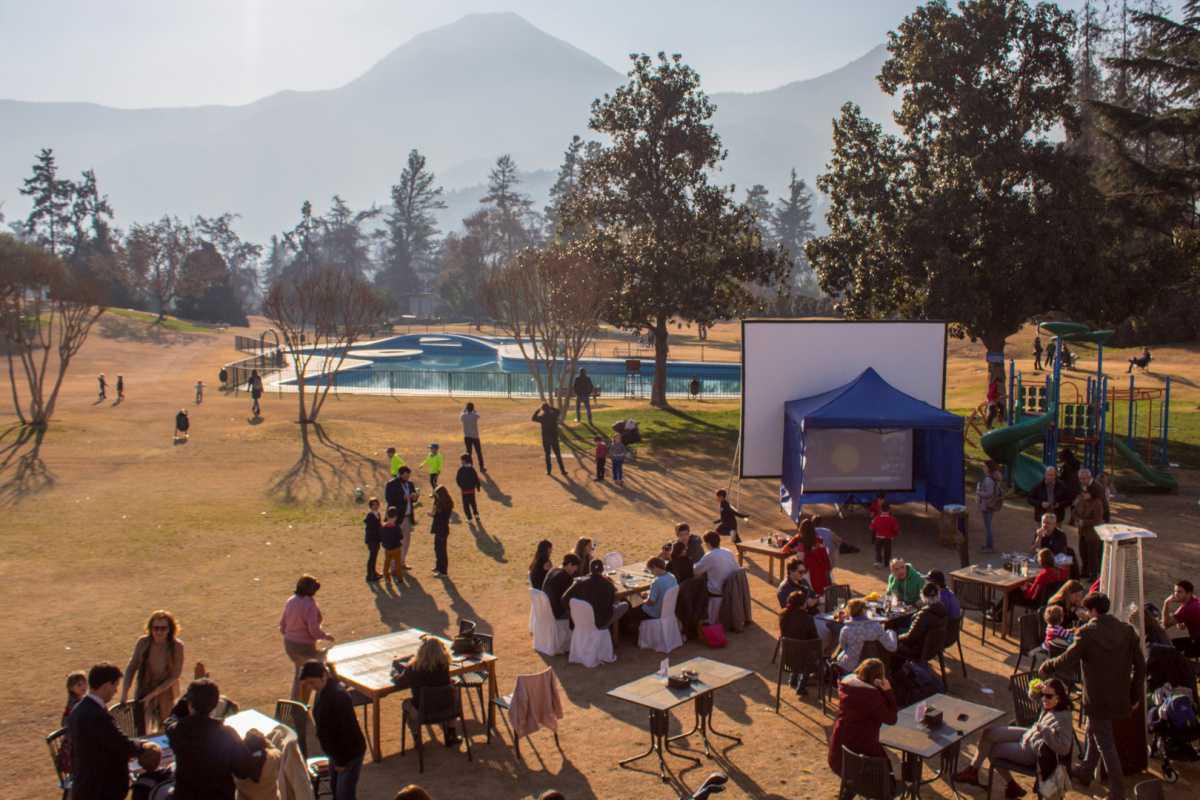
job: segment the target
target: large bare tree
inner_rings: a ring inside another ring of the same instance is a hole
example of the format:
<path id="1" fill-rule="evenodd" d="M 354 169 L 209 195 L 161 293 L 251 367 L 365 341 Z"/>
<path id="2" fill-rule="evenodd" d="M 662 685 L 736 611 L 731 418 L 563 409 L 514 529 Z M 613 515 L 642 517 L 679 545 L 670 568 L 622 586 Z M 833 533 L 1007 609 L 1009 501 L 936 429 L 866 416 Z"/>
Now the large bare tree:
<path id="1" fill-rule="evenodd" d="M 542 400 L 563 410 L 568 392 L 558 391 L 568 386 L 581 356 L 599 332 L 601 319 L 609 300 L 606 284 L 578 245 L 562 244 L 519 251 L 507 264 L 491 272 L 484 285 L 482 294 L 485 307 L 503 330 L 515 339 Z"/>
<path id="2" fill-rule="evenodd" d="M 335 381 L 334 373 L 340 369 L 353 345 L 382 320 L 385 304 L 364 278 L 333 265 L 323 264 L 296 271 L 271 285 L 263 304 L 263 311 L 283 338 L 283 346 L 295 372 L 299 410 L 298 420 L 301 424 L 314 423 Z M 310 399 L 307 385 L 310 378 L 320 378 L 314 381 Z"/>
<path id="3" fill-rule="evenodd" d="M 9 235 L 0 234 L 0 345 L 5 353 L 14 408 L 22 425 L 45 430 L 54 411 L 58 395 L 71 361 L 86 341 L 93 325 L 105 311 L 101 290 L 90 280 L 69 269 L 60 258 L 39 247 L 22 242 Z"/>

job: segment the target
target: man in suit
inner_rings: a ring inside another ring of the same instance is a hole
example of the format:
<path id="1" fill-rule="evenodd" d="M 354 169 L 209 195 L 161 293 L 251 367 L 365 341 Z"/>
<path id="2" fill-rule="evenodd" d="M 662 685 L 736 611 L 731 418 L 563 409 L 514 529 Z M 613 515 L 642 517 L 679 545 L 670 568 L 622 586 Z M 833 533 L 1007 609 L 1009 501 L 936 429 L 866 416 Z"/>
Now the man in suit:
<path id="1" fill-rule="evenodd" d="M 112 663 L 100 663 L 91 668 L 88 675 L 89 693 L 73 709 L 67 719 L 67 735 L 71 745 L 72 771 L 71 800 L 124 800 L 129 790 L 130 779 L 128 763 L 130 758 L 139 756 L 145 751 L 159 751 L 156 745 L 137 741 L 122 734 L 107 709 L 118 689 L 118 684 L 123 676 L 121 669 Z"/>
<path id="2" fill-rule="evenodd" d="M 543 582 L 542 591 L 547 595 L 553 615 L 557 620 L 564 620 L 569 618 L 569 611 L 563 595 L 572 584 L 575 576 L 582 565 L 581 559 L 574 553 L 567 553 L 562 560 L 562 567 L 551 569 Z"/>
<path id="3" fill-rule="evenodd" d="M 1071 776 L 1085 787 L 1090 783 L 1098 762 L 1102 759 L 1108 775 L 1110 800 L 1124 798 L 1123 774 L 1114 734 L 1113 721 L 1129 718 L 1144 699 L 1146 666 L 1141 644 L 1134 628 L 1110 615 L 1110 598 L 1105 594 L 1096 591 L 1084 598 L 1083 607 L 1089 620 L 1075 635 L 1073 643 L 1060 655 L 1042 662 L 1038 673 L 1044 678 L 1059 674 L 1072 674 L 1081 664 L 1083 681 L 1083 701 L 1087 719 L 1086 743 L 1079 772 Z"/>
<path id="4" fill-rule="evenodd" d="M 398 514 L 398 526 L 401 532 L 401 565 L 407 568 L 407 553 L 411 541 L 413 528 L 415 524 L 415 505 L 417 491 L 410 479 L 411 469 L 403 465 L 398 468 L 396 476 L 389 480 L 385 486 L 385 502 L 387 507 L 396 507 Z"/>
<path id="5" fill-rule="evenodd" d="M 205 677 L 192 682 L 165 722 L 168 738 L 175 756 L 175 800 L 234 800 L 236 789 L 234 778 L 256 778 L 260 766 L 236 732 L 210 716 L 220 700 L 220 692 L 216 683 Z"/>

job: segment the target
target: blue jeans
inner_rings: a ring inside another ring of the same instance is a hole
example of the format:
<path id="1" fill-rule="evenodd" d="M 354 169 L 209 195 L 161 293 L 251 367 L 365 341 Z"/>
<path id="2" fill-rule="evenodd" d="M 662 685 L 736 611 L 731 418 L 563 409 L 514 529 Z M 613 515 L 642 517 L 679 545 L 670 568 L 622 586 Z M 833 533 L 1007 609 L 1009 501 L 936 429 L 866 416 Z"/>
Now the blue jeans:
<path id="1" fill-rule="evenodd" d="M 356 800 L 357 785 L 363 763 L 363 756 L 360 756 L 342 771 L 330 768 L 331 786 L 334 800 Z"/>
<path id="2" fill-rule="evenodd" d="M 990 510 L 982 510 L 981 513 L 985 530 L 985 547 L 989 549 L 993 549 L 993 534 L 992 521 L 994 512 Z"/>
<path id="3" fill-rule="evenodd" d="M 612 469 L 612 476 L 615 481 L 623 481 L 623 463 L 624 459 L 613 458 L 611 461 Z"/>
<path id="4" fill-rule="evenodd" d="M 590 406 L 591 396 L 582 396 L 576 395 L 576 416 L 577 422 L 580 421 L 580 405 L 582 404 L 586 410 L 589 423 L 590 425 L 592 421 L 592 414 Z"/>

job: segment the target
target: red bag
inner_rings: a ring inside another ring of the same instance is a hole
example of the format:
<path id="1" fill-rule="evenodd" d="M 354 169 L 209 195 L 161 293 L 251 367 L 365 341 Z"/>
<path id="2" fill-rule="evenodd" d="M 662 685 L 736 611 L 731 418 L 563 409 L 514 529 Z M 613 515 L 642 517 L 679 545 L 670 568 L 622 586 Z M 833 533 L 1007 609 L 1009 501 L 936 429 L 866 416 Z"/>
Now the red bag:
<path id="1" fill-rule="evenodd" d="M 701 627 L 701 635 L 707 645 L 711 648 L 717 649 L 727 646 L 728 642 L 722 625 L 717 624 L 705 625 Z"/>

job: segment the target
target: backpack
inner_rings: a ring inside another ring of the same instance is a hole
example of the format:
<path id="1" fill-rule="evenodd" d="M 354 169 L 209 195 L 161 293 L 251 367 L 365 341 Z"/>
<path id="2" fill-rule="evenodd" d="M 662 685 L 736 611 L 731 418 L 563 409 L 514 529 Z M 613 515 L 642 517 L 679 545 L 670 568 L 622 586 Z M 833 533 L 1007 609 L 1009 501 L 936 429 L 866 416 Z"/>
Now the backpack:
<path id="1" fill-rule="evenodd" d="M 939 676 L 935 673 L 924 663 L 916 661 L 906 661 L 896 673 L 895 690 L 898 704 L 902 707 L 908 706 L 921 701 L 944 691 L 944 685 Z"/>
<path id="2" fill-rule="evenodd" d="M 1175 694 L 1167 699 L 1158 710 L 1159 718 L 1166 721 L 1174 732 L 1194 731 L 1200 724 L 1191 699 L 1187 694 Z"/>
<path id="3" fill-rule="evenodd" d="M 977 496 L 983 485 L 985 480 L 991 480 L 993 488 L 991 497 L 981 504 L 989 511 L 997 511 L 1003 508 L 1004 500 L 1004 490 L 1002 482 L 996 480 L 990 476 L 986 475 L 980 481 L 977 487 Z"/>

